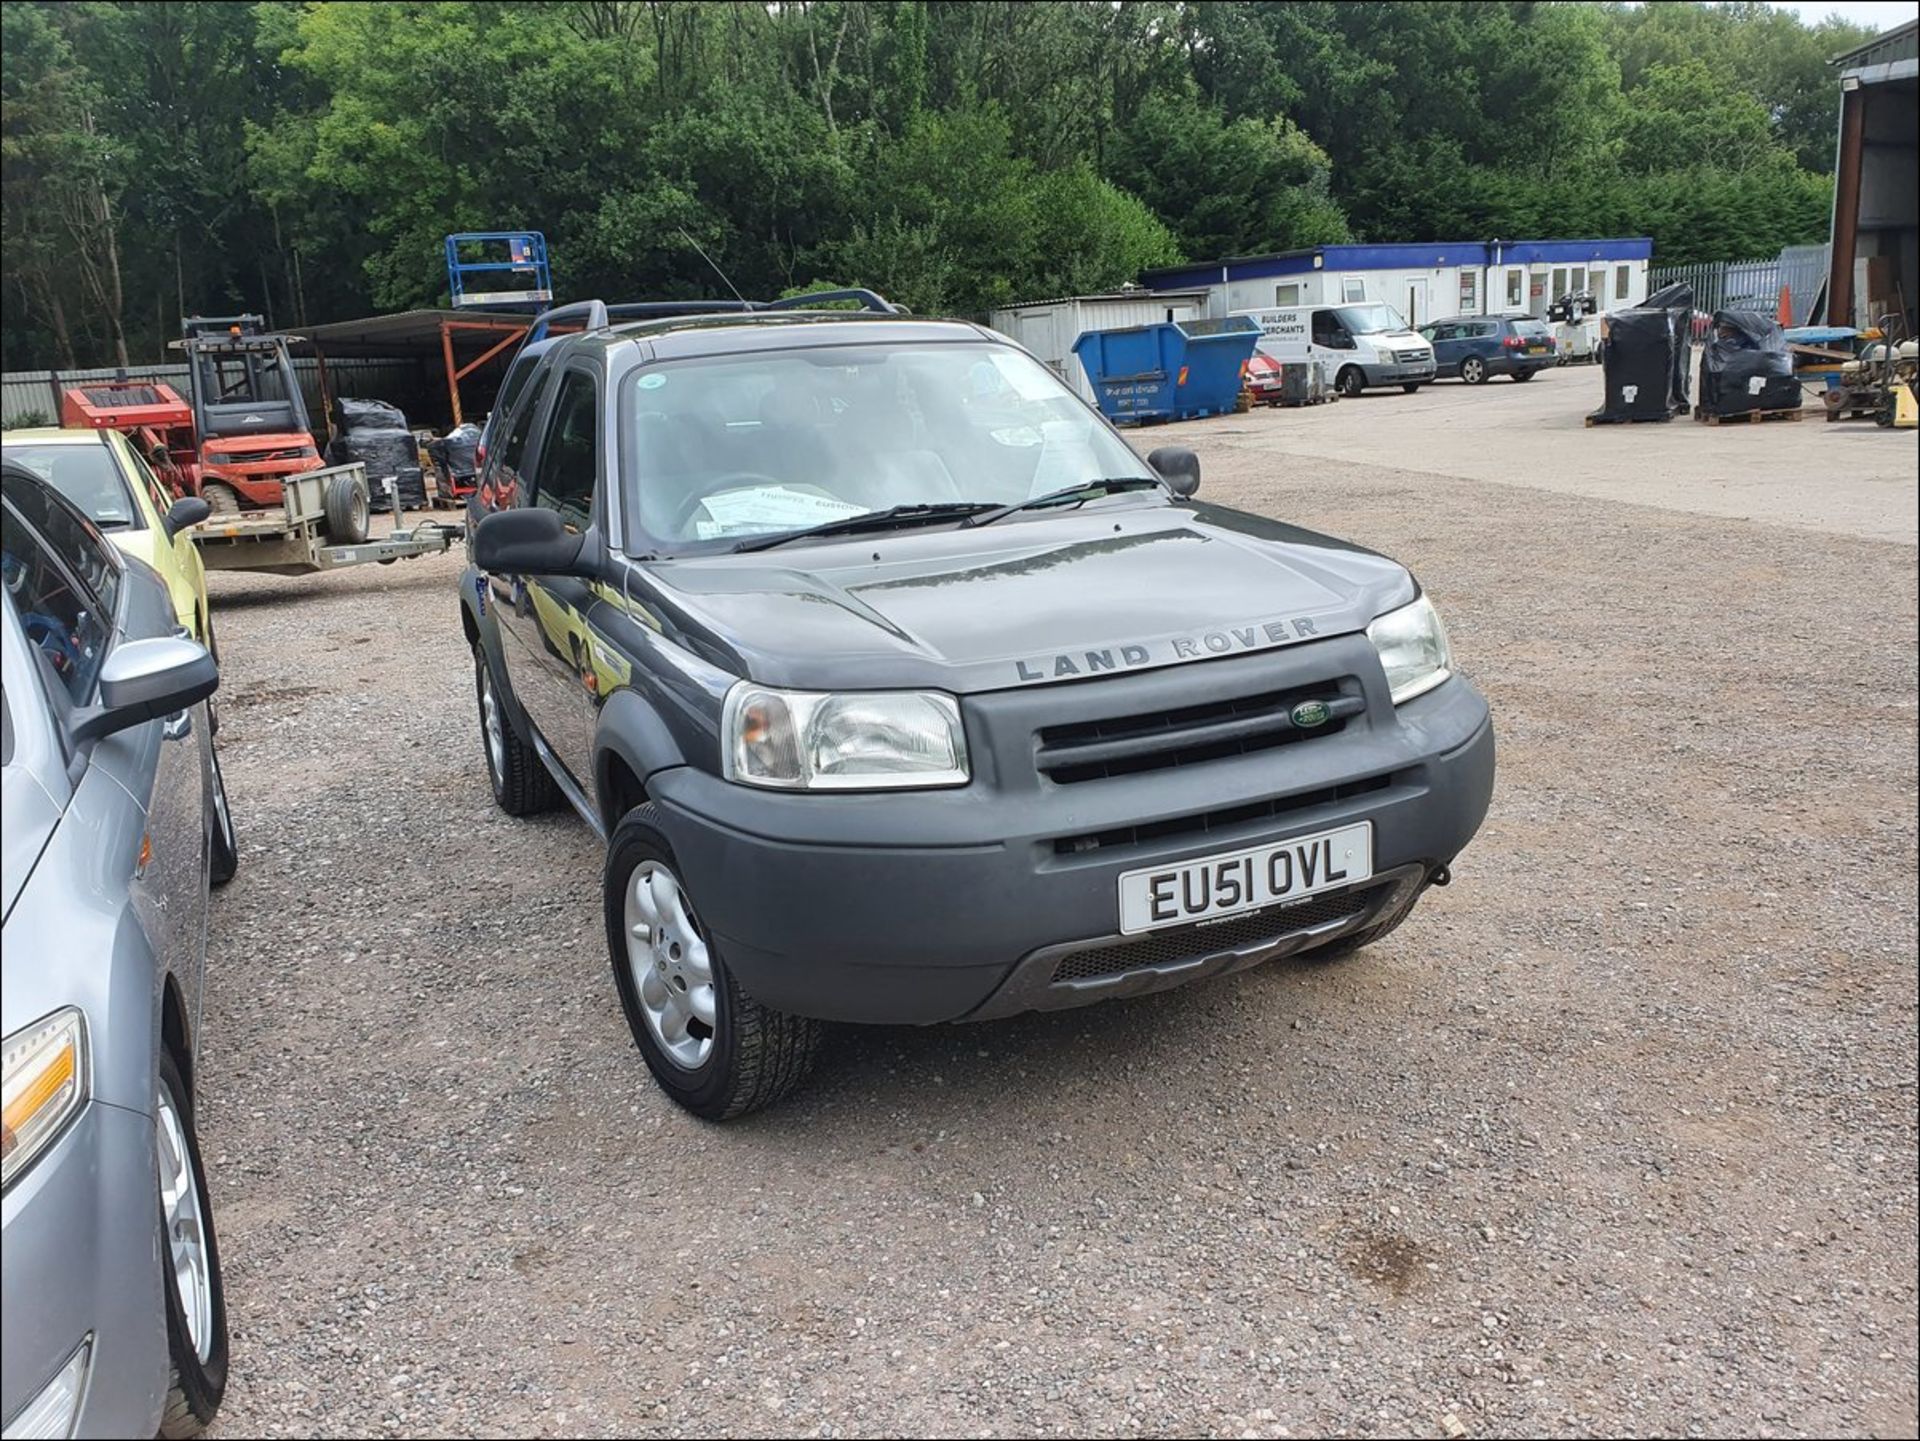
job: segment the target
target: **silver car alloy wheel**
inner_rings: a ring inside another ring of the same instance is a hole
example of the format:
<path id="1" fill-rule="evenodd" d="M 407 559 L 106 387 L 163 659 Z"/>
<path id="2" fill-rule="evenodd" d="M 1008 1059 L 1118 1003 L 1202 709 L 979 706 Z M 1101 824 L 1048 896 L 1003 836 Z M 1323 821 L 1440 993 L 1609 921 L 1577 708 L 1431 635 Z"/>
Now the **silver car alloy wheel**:
<path id="1" fill-rule="evenodd" d="M 504 780 L 506 769 L 505 741 L 502 719 L 489 668 L 484 658 L 479 661 L 481 673 L 481 700 L 484 738 L 493 775 L 498 780 Z"/>
<path id="2" fill-rule="evenodd" d="M 628 967 L 649 1031 L 668 1059 L 685 1070 L 698 1070 L 712 1052 L 717 1001 L 709 947 L 699 931 L 690 906 L 674 874 L 661 864 L 647 860 L 636 867 L 628 881 L 624 907 Z"/>
<path id="3" fill-rule="evenodd" d="M 212 1343 L 213 1286 L 209 1262 L 206 1232 L 192 1155 L 179 1112 L 167 1087 L 159 1091 L 156 1115 L 157 1152 L 162 1216 L 173 1281 L 191 1345 L 202 1363 L 208 1359 Z"/>

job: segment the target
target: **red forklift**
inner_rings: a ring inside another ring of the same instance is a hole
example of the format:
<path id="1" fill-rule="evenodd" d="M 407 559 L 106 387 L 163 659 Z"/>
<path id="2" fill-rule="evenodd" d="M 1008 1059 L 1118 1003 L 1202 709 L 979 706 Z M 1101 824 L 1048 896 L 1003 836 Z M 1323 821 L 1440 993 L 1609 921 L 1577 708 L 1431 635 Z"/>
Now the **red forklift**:
<path id="1" fill-rule="evenodd" d="M 184 318 L 182 345 L 188 365 L 191 421 L 197 442 L 197 488 L 215 516 L 282 506 L 282 481 L 321 468 L 322 462 L 284 337 L 266 332 L 262 316 Z"/>

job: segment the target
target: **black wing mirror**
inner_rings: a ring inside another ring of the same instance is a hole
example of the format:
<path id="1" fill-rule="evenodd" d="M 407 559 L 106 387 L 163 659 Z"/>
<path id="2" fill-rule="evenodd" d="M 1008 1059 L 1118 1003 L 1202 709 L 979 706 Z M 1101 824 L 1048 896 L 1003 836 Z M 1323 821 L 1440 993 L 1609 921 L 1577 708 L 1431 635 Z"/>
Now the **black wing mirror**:
<path id="1" fill-rule="evenodd" d="M 101 665 L 98 704 L 76 713 L 70 726 L 76 743 L 112 734 L 151 719 L 174 714 L 214 693 L 218 683 L 218 667 L 209 652 L 196 642 L 181 637 L 123 641 L 112 648 Z"/>
<path id="2" fill-rule="evenodd" d="M 181 532 L 206 520 L 212 512 L 209 503 L 200 496 L 186 496 L 175 501 L 162 519 L 163 528 L 170 539 L 176 536 Z"/>
<path id="3" fill-rule="evenodd" d="M 486 572 L 510 575 L 561 575 L 584 574 L 581 563 L 584 534 L 569 531 L 557 512 L 536 505 L 496 512 L 482 519 L 474 532 L 473 553 L 475 566 Z"/>
<path id="4" fill-rule="evenodd" d="M 1197 455 L 1186 447 L 1166 446 L 1155 449 L 1148 457 L 1148 465 L 1166 481 L 1175 494 L 1182 498 L 1189 498 L 1197 492 L 1200 482 L 1200 465 Z"/>

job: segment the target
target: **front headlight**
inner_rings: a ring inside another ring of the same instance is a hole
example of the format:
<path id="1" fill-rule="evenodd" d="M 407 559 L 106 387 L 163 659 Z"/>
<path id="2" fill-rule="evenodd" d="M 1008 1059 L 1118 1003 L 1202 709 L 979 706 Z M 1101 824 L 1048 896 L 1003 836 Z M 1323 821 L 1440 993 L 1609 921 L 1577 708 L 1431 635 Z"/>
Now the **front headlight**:
<path id="1" fill-rule="evenodd" d="M 1412 603 L 1378 617 L 1367 628 L 1366 634 L 1378 652 L 1389 684 L 1395 706 L 1434 689 L 1452 674 L 1450 649 L 1444 626 L 1431 602 L 1423 594 Z"/>
<path id="2" fill-rule="evenodd" d="M 89 1087 L 86 1026 L 83 1014 L 76 1008 L 64 1008 L 0 1040 L 4 1074 L 0 1082 L 0 1107 L 4 1114 L 4 1126 L 0 1133 L 0 1186 L 9 1185 L 56 1136 L 87 1099 Z"/>
<path id="3" fill-rule="evenodd" d="M 969 778 L 967 750 L 957 702 L 946 694 L 914 692 L 813 693 L 778 690 L 741 681 L 730 690 L 723 709 L 722 744 L 726 778 L 740 783 L 774 788 L 810 790 L 942 787 L 966 784 Z"/>

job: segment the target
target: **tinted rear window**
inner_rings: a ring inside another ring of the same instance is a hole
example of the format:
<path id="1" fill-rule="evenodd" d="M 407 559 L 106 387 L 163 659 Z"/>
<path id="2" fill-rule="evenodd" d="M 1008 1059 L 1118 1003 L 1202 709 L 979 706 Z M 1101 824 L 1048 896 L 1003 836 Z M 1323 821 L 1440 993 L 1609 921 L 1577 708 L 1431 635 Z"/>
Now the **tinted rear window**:
<path id="1" fill-rule="evenodd" d="M 1549 327 L 1541 321 L 1530 319 L 1512 322 L 1515 334 L 1525 337 L 1544 337 L 1550 335 Z"/>

